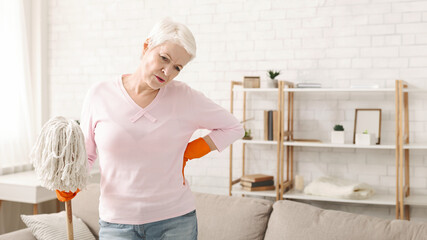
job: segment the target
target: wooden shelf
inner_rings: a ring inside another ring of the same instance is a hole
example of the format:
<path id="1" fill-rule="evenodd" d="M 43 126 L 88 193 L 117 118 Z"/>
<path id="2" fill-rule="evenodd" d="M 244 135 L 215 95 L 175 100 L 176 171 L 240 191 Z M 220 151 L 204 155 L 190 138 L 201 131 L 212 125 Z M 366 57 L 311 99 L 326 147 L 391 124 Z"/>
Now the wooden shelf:
<path id="1" fill-rule="evenodd" d="M 278 88 L 237 88 L 232 91 L 236 92 L 278 92 Z"/>
<path id="2" fill-rule="evenodd" d="M 427 150 L 427 144 L 419 144 L 415 143 L 411 144 L 411 143 L 403 146 L 405 147 L 402 148 L 407 149 L 414 149 L 414 150 L 416 149 Z"/>
<path id="3" fill-rule="evenodd" d="M 284 88 L 284 92 L 363 92 L 395 92 L 395 88 Z"/>
<path id="4" fill-rule="evenodd" d="M 243 190 L 241 186 L 233 186 L 232 191 L 231 191 L 233 195 L 240 194 L 255 196 L 273 197 L 276 198 L 276 190 L 262 191 L 249 191 Z"/>
<path id="5" fill-rule="evenodd" d="M 368 199 L 363 200 L 343 199 L 326 197 L 310 195 L 305 194 L 301 192 L 299 192 L 295 190 L 291 190 L 287 192 L 283 195 L 284 200 L 285 199 L 307 200 L 314 201 L 322 201 L 329 202 L 348 203 L 363 204 L 378 205 L 382 205 L 395 206 L 396 204 L 396 196 L 394 195 L 387 195 L 375 194 L 371 197 Z"/>
<path id="6" fill-rule="evenodd" d="M 395 149 L 395 145 L 366 145 L 346 144 L 336 144 L 330 143 L 314 142 L 310 142 L 290 141 L 285 141 L 283 144 L 286 146 L 291 146 L 312 147 L 316 147 L 337 148 L 353 148 L 374 149 Z"/>
<path id="7" fill-rule="evenodd" d="M 404 199 L 404 203 L 405 205 L 418 206 L 427 206 L 427 196 L 425 195 L 411 195 Z"/>
<path id="8" fill-rule="evenodd" d="M 284 92 L 394 92 L 397 90 L 394 88 L 286 88 L 285 87 Z M 423 93 L 427 92 L 427 89 L 403 89 L 403 92 L 419 93 Z"/>
<path id="9" fill-rule="evenodd" d="M 395 92 L 395 88 L 284 88 L 283 92 L 363 92 Z M 278 88 L 236 88 L 232 91 L 237 92 L 278 92 Z M 427 92 L 427 89 L 404 89 L 403 92 L 409 92 L 418 93 L 416 92 L 422 93 Z"/>
<path id="10" fill-rule="evenodd" d="M 278 144 L 277 141 L 273 141 L 261 140 L 247 140 L 239 139 L 241 140 L 237 140 L 236 143 L 240 143 L 253 144 L 257 144 L 272 145 L 276 145 Z"/>
<path id="11" fill-rule="evenodd" d="M 427 92 L 427 89 L 403 89 L 403 92 L 419 93 L 423 93 Z"/>

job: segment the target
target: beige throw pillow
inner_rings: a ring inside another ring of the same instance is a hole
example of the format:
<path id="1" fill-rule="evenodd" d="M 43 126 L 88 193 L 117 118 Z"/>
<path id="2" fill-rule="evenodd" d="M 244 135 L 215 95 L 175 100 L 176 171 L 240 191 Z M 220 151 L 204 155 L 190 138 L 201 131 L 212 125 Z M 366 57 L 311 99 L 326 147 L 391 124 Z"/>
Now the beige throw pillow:
<path id="1" fill-rule="evenodd" d="M 50 214 L 26 215 L 21 215 L 21 218 L 23 221 L 31 231 L 35 238 L 39 240 L 67 240 L 67 233 L 66 212 L 62 210 L 62 212 Z M 83 221 L 79 218 L 73 217 L 73 227 L 74 239 L 85 240 L 95 240 L 95 238 Z"/>
<path id="2" fill-rule="evenodd" d="M 267 200 L 261 199 L 224 196 L 211 194 L 198 193 L 194 193 L 195 198 L 198 223 L 198 239 L 205 240 L 263 240 L 269 218 L 272 208 L 272 202 Z"/>

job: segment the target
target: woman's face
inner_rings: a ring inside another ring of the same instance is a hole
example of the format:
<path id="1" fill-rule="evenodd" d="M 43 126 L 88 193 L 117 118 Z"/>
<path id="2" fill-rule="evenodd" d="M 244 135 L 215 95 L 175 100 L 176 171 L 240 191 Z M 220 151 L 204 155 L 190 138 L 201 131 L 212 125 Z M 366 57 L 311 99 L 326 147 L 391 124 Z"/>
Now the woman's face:
<path id="1" fill-rule="evenodd" d="M 140 68 L 142 75 L 143 80 L 147 83 L 147 85 L 153 89 L 158 89 L 164 86 L 175 78 L 183 68 L 190 60 L 191 57 L 184 48 L 177 44 L 172 42 L 167 41 L 153 48 L 144 47 L 143 55 L 141 61 L 141 66 Z"/>

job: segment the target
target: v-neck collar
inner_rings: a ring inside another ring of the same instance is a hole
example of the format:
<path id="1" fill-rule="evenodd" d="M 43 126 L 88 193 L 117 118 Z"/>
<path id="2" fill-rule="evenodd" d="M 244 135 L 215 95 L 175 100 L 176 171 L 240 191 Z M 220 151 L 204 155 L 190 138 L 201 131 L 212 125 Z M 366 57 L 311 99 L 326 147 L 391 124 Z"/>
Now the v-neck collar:
<path id="1" fill-rule="evenodd" d="M 122 79 L 123 75 L 120 75 L 118 79 L 118 83 L 123 95 L 129 104 L 135 108 L 137 112 L 131 118 L 130 116 L 130 121 L 132 122 L 136 122 L 137 120 L 143 116 L 144 116 L 152 122 L 156 122 L 158 120 L 157 119 L 147 112 L 151 109 L 156 105 L 163 94 L 163 87 L 160 88 L 159 91 L 154 99 L 144 108 L 143 108 L 136 103 L 131 97 L 126 90 L 123 83 Z"/>

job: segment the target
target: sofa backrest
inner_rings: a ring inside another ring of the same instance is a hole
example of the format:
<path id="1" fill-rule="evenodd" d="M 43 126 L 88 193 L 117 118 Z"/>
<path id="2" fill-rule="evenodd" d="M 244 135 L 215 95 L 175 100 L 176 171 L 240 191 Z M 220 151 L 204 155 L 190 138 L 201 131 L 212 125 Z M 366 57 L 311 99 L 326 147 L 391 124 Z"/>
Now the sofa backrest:
<path id="1" fill-rule="evenodd" d="M 267 200 L 250 198 L 233 197 L 209 194 L 201 193 L 194 193 L 196 204 L 196 210 L 198 221 L 199 240 L 209 240 L 213 239 L 218 240 L 224 239 L 243 240 L 263 240 L 273 203 Z M 73 215 L 82 219 L 96 237 L 99 237 L 99 206 L 100 188 L 99 184 L 89 184 L 85 190 L 80 192 L 72 201 Z"/>
<path id="2" fill-rule="evenodd" d="M 330 210 L 325 210 L 306 204 L 285 200 L 275 202 L 273 206 L 273 211 L 270 217 L 265 237 L 265 240 L 308 240 L 312 239 L 321 240 L 340 240 L 344 239 L 349 240 L 394 240 L 420 240 L 427 239 L 427 224 L 400 220 L 387 220 L 369 216 L 360 215 L 338 211 Z"/>
<path id="3" fill-rule="evenodd" d="M 98 238 L 99 236 L 99 206 L 100 188 L 100 184 L 89 184 L 86 189 L 78 193 L 72 201 L 72 211 L 74 216 L 81 218 L 83 222 L 87 225 L 91 232 Z"/>
<path id="4" fill-rule="evenodd" d="M 272 202 L 267 200 L 250 198 L 235 197 L 198 193 L 194 193 L 196 201 L 196 210 L 198 221 L 198 240 L 209 240 L 213 239 L 218 240 L 260 240 L 264 239 L 265 232 L 270 214 L 272 209 Z"/>

